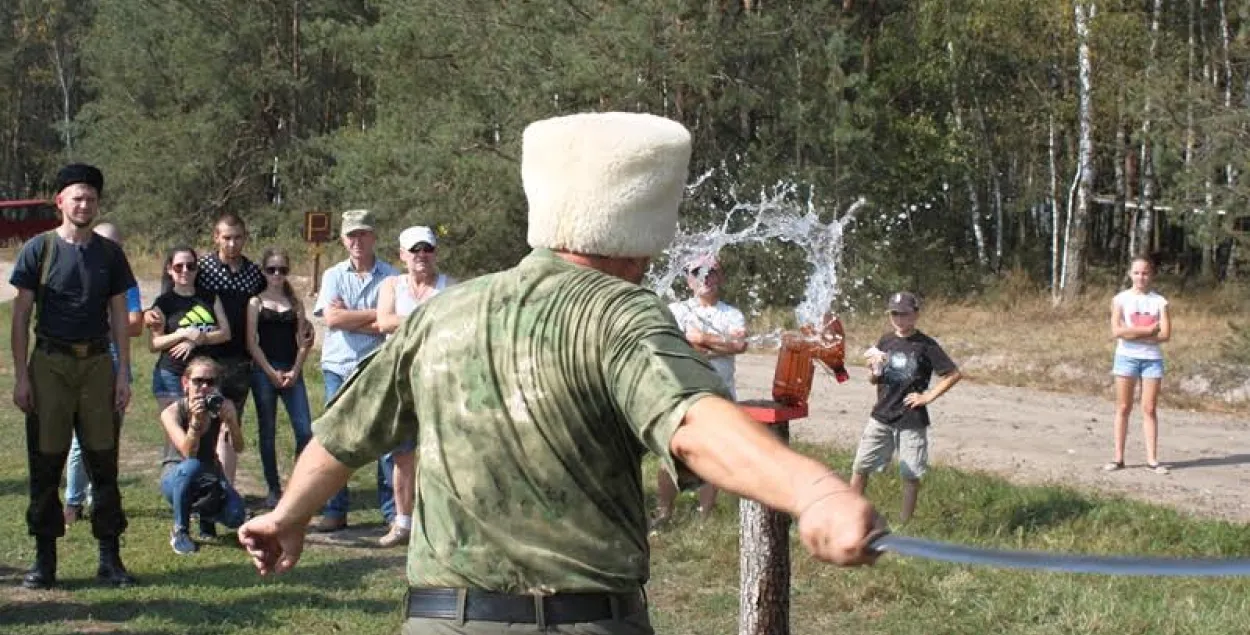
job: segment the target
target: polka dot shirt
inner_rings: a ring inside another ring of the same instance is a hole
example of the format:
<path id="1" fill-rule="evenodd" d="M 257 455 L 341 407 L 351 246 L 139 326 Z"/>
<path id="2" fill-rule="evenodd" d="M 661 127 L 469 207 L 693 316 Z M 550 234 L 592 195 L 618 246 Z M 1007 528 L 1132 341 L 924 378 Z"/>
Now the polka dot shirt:
<path id="1" fill-rule="evenodd" d="M 246 357 L 246 307 L 250 298 L 263 291 L 266 286 L 266 281 L 259 266 L 246 258 L 241 258 L 241 264 L 237 271 L 233 270 L 214 253 L 201 257 L 197 282 L 197 286 L 216 295 L 221 299 L 231 331 L 231 341 L 214 347 L 210 354 L 217 358 Z"/>

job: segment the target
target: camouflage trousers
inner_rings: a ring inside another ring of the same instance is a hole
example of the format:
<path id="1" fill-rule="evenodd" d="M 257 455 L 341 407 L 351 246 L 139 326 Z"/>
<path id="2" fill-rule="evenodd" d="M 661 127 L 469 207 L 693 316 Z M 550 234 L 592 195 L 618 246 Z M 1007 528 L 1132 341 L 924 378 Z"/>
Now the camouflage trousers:
<path id="1" fill-rule="evenodd" d="M 553 635 L 655 635 L 646 612 L 640 612 L 620 619 L 568 624 L 548 625 L 542 630 L 536 624 L 475 621 L 459 622 L 455 620 L 418 618 L 410 618 L 405 621 L 401 630 L 402 635 L 525 635 L 534 634 Z"/>

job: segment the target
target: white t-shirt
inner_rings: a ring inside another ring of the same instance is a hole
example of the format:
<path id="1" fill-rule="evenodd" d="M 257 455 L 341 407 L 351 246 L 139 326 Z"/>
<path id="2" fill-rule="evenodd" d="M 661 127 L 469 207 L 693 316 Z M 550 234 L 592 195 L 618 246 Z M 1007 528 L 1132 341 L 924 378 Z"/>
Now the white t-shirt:
<path id="1" fill-rule="evenodd" d="M 1152 326 L 1160 322 L 1163 310 L 1168 304 L 1164 297 L 1152 291 L 1144 294 L 1128 289 L 1117 294 L 1114 299 L 1114 304 L 1122 313 L 1124 325 L 1142 327 Z M 1163 358 L 1161 349 L 1158 343 L 1145 342 L 1119 338 L 1115 355 L 1139 359 L 1157 360 Z"/>
<path id="2" fill-rule="evenodd" d="M 694 330 L 723 337 L 727 337 L 736 332 L 744 331 L 746 326 L 744 314 L 734 307 L 723 302 L 718 302 L 713 306 L 703 306 L 696 298 L 672 303 L 668 306 L 682 332 Z M 713 368 L 722 379 L 732 395 L 736 399 L 734 355 L 709 355 L 709 360 Z"/>

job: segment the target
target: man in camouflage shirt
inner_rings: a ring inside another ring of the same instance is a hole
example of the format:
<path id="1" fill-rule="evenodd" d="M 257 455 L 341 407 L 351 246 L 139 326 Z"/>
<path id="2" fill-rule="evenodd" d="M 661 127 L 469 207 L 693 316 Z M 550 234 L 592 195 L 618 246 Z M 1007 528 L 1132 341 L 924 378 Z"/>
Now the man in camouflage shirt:
<path id="1" fill-rule="evenodd" d="M 558 624 L 562 633 L 652 634 L 642 589 L 650 574 L 640 459 L 650 450 L 685 487 L 698 483 L 694 476 L 798 517 L 801 540 L 817 558 L 842 564 L 869 563 L 875 556 L 864 546 L 877 518 L 870 505 L 821 464 L 792 452 L 728 400 L 726 389 L 705 358 L 692 349 L 657 295 L 638 286 L 650 260 L 672 239 L 690 153 L 690 135 L 677 123 L 648 115 L 611 113 L 558 118 L 533 124 L 525 131 L 522 170 L 530 211 L 529 243 L 536 249 L 514 268 L 451 288 L 423 305 L 379 351 L 360 365 L 321 418 L 278 507 L 240 528 L 240 537 L 262 574 L 288 570 L 300 559 L 305 522 L 358 468 L 407 437 L 417 439 L 419 456 L 415 514 L 424 519 L 409 545 L 406 633 L 536 633 Z"/>

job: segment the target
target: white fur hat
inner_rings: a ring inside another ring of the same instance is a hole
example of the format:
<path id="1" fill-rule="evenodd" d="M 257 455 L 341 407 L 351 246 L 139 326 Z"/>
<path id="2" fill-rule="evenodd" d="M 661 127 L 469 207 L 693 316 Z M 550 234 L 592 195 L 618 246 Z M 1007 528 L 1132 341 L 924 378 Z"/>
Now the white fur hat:
<path id="1" fill-rule="evenodd" d="M 683 196 L 691 150 L 691 136 L 684 126 L 674 121 L 653 115 L 629 113 L 603 113 L 566 116 L 534 122 L 523 131 L 522 179 L 529 206 L 528 237 L 529 246 L 611 257 L 653 257 L 667 247 L 675 234 L 678 207 Z"/>

